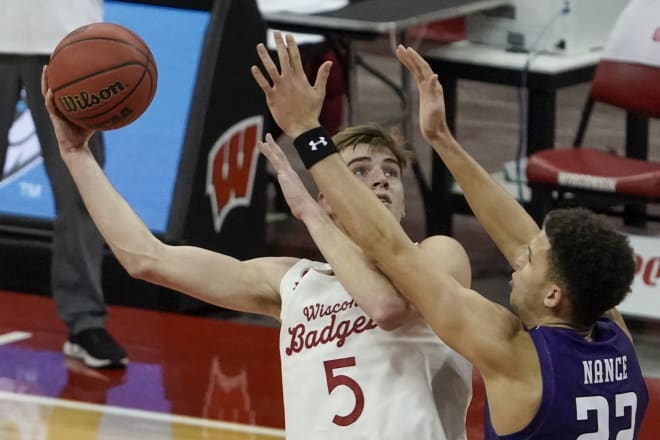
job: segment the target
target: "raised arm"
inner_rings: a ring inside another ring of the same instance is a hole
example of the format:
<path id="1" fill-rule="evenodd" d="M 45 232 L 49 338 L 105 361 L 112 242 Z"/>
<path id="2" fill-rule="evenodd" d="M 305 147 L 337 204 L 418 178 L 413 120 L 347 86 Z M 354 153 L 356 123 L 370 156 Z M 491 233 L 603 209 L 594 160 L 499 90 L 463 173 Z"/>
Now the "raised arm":
<path id="1" fill-rule="evenodd" d="M 446 123 L 443 91 L 437 76 L 426 61 L 413 49 L 399 46 L 396 53 L 399 60 L 414 76 L 418 88 L 420 101 L 419 114 L 420 128 L 424 137 L 439 155 L 463 191 L 466 199 L 476 217 L 512 266 L 516 267 L 516 260 L 525 250 L 532 238 L 538 234 L 539 228 L 523 207 L 476 162 L 458 143 L 449 131 Z"/>
<path id="2" fill-rule="evenodd" d="M 261 150 L 268 159 L 276 173 L 285 198 L 294 216 L 303 221 L 312 238 L 326 260 L 331 265 L 336 276 L 352 298 L 356 301 L 369 317 L 385 330 L 393 330 L 417 315 L 408 302 L 364 254 L 331 219 L 327 213 L 311 196 L 281 149 L 269 133 L 265 142 L 260 144 Z"/>
<path id="3" fill-rule="evenodd" d="M 171 246 L 163 243 L 155 237 L 111 184 L 89 150 L 87 144 L 93 132 L 69 123 L 61 117 L 54 105 L 52 91 L 47 89 L 46 82 L 47 71 L 45 68 L 42 83 L 45 100 L 59 144 L 61 156 L 68 168 L 90 214 L 115 256 L 131 276 L 174 289 L 208 302 L 230 309 L 268 315 L 278 318 L 280 309 L 279 283 L 282 276 L 296 260 L 285 258 L 262 258 L 242 262 L 229 256 L 190 246 Z"/>
<path id="4" fill-rule="evenodd" d="M 466 288 L 451 275 L 446 261 L 438 250 L 444 248 L 447 256 L 464 252 L 458 243 L 449 237 L 428 239 L 418 246 L 410 240 L 396 220 L 368 187 L 359 181 L 348 169 L 339 155 L 328 151 L 325 156 L 311 165 L 310 170 L 316 182 L 351 237 L 388 277 L 403 294 L 410 299 L 441 338 L 476 364 L 488 369 L 506 359 L 520 359 L 515 352 L 515 344 L 507 344 L 519 335 L 520 323 L 510 312 Z M 279 125 L 288 135 L 295 137 L 319 126 L 314 118 L 313 105 L 319 81 L 313 87 L 299 79 L 302 71 L 295 41 L 288 35 L 286 48 L 281 37 L 276 34 L 281 71 L 275 68 L 267 53 L 260 46 L 259 53 L 270 78 L 269 82 L 257 68 L 253 68 L 253 75 L 267 96 L 269 107 Z M 314 149 L 323 148 L 319 143 L 313 142 Z"/>

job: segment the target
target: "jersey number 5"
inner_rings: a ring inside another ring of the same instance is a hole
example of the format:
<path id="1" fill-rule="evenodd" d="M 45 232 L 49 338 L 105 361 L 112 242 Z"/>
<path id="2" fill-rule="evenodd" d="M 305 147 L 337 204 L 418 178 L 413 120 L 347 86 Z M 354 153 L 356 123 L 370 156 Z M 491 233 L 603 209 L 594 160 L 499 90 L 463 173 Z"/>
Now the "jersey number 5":
<path id="1" fill-rule="evenodd" d="M 332 422 L 340 426 L 347 426 L 353 423 L 359 418 L 363 411 L 364 407 L 364 395 L 362 390 L 358 383 L 352 378 L 346 375 L 340 374 L 335 374 L 334 370 L 341 368 L 351 367 L 356 366 L 355 357 L 350 357 L 324 361 L 324 365 L 327 385 L 329 395 L 337 386 L 347 386 L 355 396 L 355 404 L 351 412 L 346 415 L 335 415 Z"/>
<path id="2" fill-rule="evenodd" d="M 598 440 L 610 438 L 609 404 L 607 399 L 602 396 L 595 395 L 595 396 L 576 397 L 577 421 L 583 421 L 589 418 L 588 411 L 596 411 L 597 431 L 580 435 L 576 440 Z M 629 428 L 621 430 L 616 434 L 616 440 L 633 440 L 634 436 L 637 405 L 637 397 L 634 391 L 615 395 L 615 417 L 623 417 L 626 406 L 631 408 L 630 414 L 631 418 Z"/>

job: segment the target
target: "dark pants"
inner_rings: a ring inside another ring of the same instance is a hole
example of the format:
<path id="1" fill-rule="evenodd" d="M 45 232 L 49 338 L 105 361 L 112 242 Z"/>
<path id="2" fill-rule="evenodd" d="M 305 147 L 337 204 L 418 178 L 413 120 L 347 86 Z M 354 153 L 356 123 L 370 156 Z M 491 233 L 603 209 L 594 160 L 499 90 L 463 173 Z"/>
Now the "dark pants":
<path id="1" fill-rule="evenodd" d="M 8 131 L 14 119 L 16 106 L 21 88 L 25 88 L 27 104 L 32 114 L 40 144 L 45 167 L 50 180 L 54 198 L 56 215 L 53 226 L 53 235 L 51 269 L 51 283 L 52 293 L 59 315 L 73 334 L 85 329 L 104 326 L 107 313 L 101 283 L 101 272 L 103 253 L 103 239 L 90 218 L 70 175 L 60 156 L 57 143 L 41 92 L 40 85 L 42 66 L 48 63 L 49 57 L 42 55 L 14 55 L 0 54 L 0 172 L 3 168 L 8 148 Z M 99 164 L 104 162 L 104 149 L 102 135 L 96 134 L 90 143 L 90 147 Z"/>

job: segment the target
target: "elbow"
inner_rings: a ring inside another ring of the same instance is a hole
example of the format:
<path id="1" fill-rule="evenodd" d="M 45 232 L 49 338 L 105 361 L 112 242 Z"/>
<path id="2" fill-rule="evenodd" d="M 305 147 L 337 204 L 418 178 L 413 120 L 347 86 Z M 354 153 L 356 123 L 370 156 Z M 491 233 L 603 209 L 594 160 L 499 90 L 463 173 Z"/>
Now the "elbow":
<path id="1" fill-rule="evenodd" d="M 155 272 L 154 268 L 154 264 L 151 263 L 152 260 L 142 257 L 144 258 L 129 258 L 123 261 L 120 261 L 122 265 L 129 275 L 133 278 L 141 280 L 149 281 L 152 277 Z"/>
<path id="2" fill-rule="evenodd" d="M 399 298 L 401 301 L 390 301 L 384 302 L 376 307 L 374 309 L 370 315 L 370 317 L 382 330 L 389 331 L 396 330 L 406 323 L 410 311 L 408 303 Z"/>
<path id="3" fill-rule="evenodd" d="M 126 250 L 112 249 L 115 255 L 122 266 L 132 278 L 148 281 L 152 281 L 156 278 L 159 266 L 156 249 L 152 248 L 149 252 L 144 252 L 144 250 L 136 252 L 135 250 L 131 251 Z"/>

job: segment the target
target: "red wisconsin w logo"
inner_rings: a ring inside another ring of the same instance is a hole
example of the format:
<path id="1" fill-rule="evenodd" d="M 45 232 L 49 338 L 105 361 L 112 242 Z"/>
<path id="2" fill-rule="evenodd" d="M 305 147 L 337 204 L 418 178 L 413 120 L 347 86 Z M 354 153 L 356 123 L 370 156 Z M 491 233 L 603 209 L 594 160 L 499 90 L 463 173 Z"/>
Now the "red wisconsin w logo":
<path id="1" fill-rule="evenodd" d="M 206 192 L 210 198 L 212 211 L 214 218 L 214 228 L 216 232 L 220 231 L 225 218 L 237 206 L 249 206 L 251 200 L 259 154 L 257 147 L 257 140 L 261 139 L 263 126 L 263 116 L 254 116 L 245 119 L 230 127 L 216 142 L 209 152 L 207 164 Z"/>

